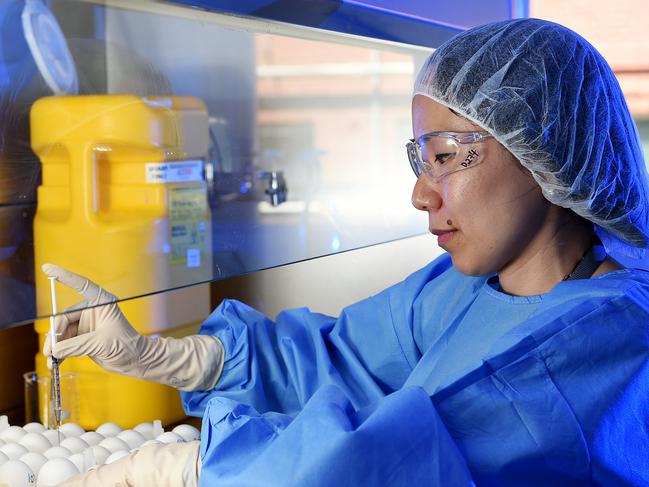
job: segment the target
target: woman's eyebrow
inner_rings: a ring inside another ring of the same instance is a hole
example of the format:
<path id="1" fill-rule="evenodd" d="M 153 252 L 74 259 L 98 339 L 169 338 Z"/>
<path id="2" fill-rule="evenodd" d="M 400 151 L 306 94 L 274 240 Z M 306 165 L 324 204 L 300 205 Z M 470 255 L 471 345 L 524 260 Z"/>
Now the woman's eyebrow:
<path id="1" fill-rule="evenodd" d="M 474 122 L 470 120 L 465 116 L 449 107 L 447 107 L 449 111 L 451 111 L 453 114 L 462 119 L 473 126 L 479 127 L 478 126 L 475 122 Z M 481 128 L 480 130 L 485 130 Z"/>
<path id="2" fill-rule="evenodd" d="M 465 117 L 451 108 L 449 107 L 447 107 L 449 111 L 450 111 L 455 115 L 464 119 L 466 119 Z"/>

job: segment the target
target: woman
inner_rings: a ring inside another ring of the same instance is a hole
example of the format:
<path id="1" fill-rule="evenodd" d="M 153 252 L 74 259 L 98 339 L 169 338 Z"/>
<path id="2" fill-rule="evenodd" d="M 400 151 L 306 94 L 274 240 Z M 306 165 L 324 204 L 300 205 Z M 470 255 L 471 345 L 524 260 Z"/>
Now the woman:
<path id="1" fill-rule="evenodd" d="M 282 312 L 274 323 L 241 303 L 225 300 L 202 325 L 200 335 L 179 340 L 140 338 L 113 304 L 74 313 L 58 323 L 66 337 L 53 350 L 57 358 L 87 354 L 107 369 L 179 386 L 187 413 L 204 416 L 200 447 L 197 443 L 144 448 L 124 459 L 76 478 L 70 485 L 151 485 L 163 482 L 214 485 L 648 485 L 649 369 L 649 274 L 617 263 L 641 262 L 649 233 L 646 172 L 632 120 L 611 69 L 590 44 L 564 27 L 532 18 L 488 24 L 457 35 L 432 54 L 418 76 L 413 97 L 413 138 L 407 149 L 417 177 L 412 204 L 429 215 L 429 227 L 447 253 L 392 288 L 346 308 L 337 319 L 300 309 Z M 45 272 L 78 289 L 92 305 L 115 300 L 91 282 L 54 266 L 44 266 Z"/>

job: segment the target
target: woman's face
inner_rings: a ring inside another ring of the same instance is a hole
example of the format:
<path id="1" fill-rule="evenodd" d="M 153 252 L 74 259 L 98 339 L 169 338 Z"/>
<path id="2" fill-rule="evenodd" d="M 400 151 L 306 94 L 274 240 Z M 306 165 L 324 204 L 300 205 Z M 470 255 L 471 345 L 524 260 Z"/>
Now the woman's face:
<path id="1" fill-rule="evenodd" d="M 501 271 L 510 266 L 530 252 L 531 243 L 548 214 L 551 204 L 543 197 L 539 186 L 508 150 L 491 137 L 483 142 L 462 146 L 463 150 L 474 149 L 484 161 L 476 166 L 449 174 L 435 182 L 423 173 L 418 179 L 413 190 L 412 202 L 415 207 L 429 214 L 429 231 L 438 236 L 438 243 L 451 255 L 454 265 L 460 272 L 470 275 L 482 275 Z M 482 131 L 482 128 L 453 113 L 446 107 L 424 96 L 416 95 L 413 100 L 413 129 L 415 139 L 424 134 L 437 131 L 462 132 Z"/>

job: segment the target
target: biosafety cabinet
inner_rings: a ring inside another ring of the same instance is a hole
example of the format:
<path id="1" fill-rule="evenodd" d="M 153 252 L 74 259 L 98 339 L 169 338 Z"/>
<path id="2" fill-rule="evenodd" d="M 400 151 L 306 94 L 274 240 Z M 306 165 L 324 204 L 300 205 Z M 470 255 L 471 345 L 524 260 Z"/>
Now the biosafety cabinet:
<path id="1" fill-rule="evenodd" d="M 42 347 L 52 309 L 48 283 L 39 266 L 50 261 L 92 279 L 119 298 L 123 312 L 141 333 L 179 336 L 194 332 L 223 297 L 240 298 L 272 317 L 283 308 L 303 305 L 329 314 L 398 280 L 435 257 L 439 251 L 427 234 L 427 218 L 409 205 L 413 182 L 404 147 L 410 136 L 410 100 L 414 76 L 427 55 L 445 39 L 472 25 L 526 14 L 525 2 L 464 0 L 459 2 L 337 1 L 232 1 L 204 0 L 169 2 L 134 0 L 5 0 L 0 6 L 0 104 L 0 329 L 34 325 Z M 62 371 L 76 374 L 78 405 L 74 419 L 88 429 L 110 420 L 128 426 L 158 418 L 169 424 L 184 417 L 176 391 L 103 372 L 86 357 L 65 360 Z M 82 298 L 58 285 L 59 310 L 76 304 Z M 32 347 L 29 360 L 38 374 L 47 374 L 44 357 Z M 20 376 L 16 362 L 4 361 L 0 377 Z"/>

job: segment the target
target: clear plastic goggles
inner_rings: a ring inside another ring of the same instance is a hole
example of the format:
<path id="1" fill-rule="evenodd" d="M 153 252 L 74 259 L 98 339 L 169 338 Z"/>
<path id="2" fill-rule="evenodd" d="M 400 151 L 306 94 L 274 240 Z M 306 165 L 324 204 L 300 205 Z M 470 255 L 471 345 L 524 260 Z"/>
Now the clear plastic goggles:
<path id="1" fill-rule="evenodd" d="M 433 132 L 421 135 L 418 139 L 411 139 L 406 145 L 410 164 L 417 178 L 423 173 L 437 182 L 451 173 L 474 167 L 484 161 L 483 153 L 479 148 L 473 146 L 493 136 L 487 132 Z"/>

